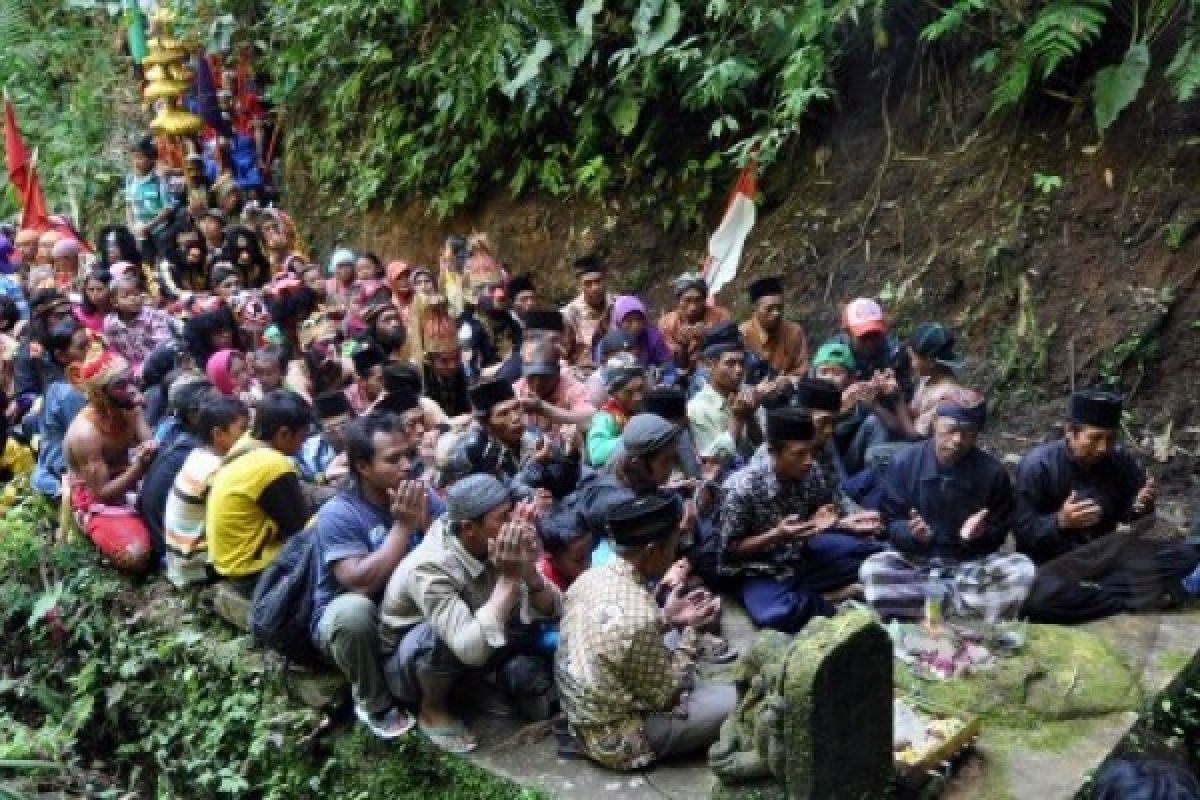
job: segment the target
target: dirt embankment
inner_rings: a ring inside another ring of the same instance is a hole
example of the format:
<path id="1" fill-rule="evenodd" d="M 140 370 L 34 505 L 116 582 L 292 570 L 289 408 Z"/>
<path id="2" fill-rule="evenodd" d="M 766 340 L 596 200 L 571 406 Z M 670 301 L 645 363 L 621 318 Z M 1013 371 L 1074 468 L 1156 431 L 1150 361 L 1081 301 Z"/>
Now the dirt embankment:
<path id="1" fill-rule="evenodd" d="M 1170 441 L 1158 440 L 1160 453 L 1172 455 L 1158 470 L 1181 499 L 1190 496 L 1200 443 L 1200 420 L 1194 408 L 1200 369 L 1197 331 L 1200 324 L 1200 201 L 1200 102 L 1182 107 L 1148 90 L 1103 139 L 1095 133 L 1086 101 L 1042 94 L 1019 114 L 989 119 L 986 87 L 966 68 L 931 58 L 914 59 L 899 46 L 894 53 L 850 63 L 842 72 L 839 101 L 792 152 L 763 175 L 759 222 L 751 235 L 737 282 L 724 292 L 723 302 L 742 308 L 741 289 L 750 278 L 775 272 L 787 275 L 791 315 L 805 322 L 816 339 L 834 330 L 839 303 L 862 293 L 886 300 L 901 329 L 936 318 L 959 330 L 977 383 L 994 391 L 1007 429 L 1033 438 L 1044 435 L 1058 418 L 1068 385 L 1114 381 L 1133 396 L 1131 430 L 1140 442 L 1170 430 Z M 498 197 L 482 200 L 472 212 L 441 222 L 425 215 L 420 204 L 364 216 L 343 230 L 329 217 L 319 221 L 319 199 L 298 191 L 303 170 L 292 169 L 291 196 L 312 198 L 300 211 L 319 246 L 340 237 L 383 254 L 432 262 L 446 233 L 486 230 L 515 272 L 532 272 L 546 296 L 559 301 L 570 295 L 569 259 L 597 246 L 607 252 L 620 288 L 641 290 L 662 304 L 668 277 L 700 262 L 707 233 L 666 234 L 615 197 L 603 203 Z"/>

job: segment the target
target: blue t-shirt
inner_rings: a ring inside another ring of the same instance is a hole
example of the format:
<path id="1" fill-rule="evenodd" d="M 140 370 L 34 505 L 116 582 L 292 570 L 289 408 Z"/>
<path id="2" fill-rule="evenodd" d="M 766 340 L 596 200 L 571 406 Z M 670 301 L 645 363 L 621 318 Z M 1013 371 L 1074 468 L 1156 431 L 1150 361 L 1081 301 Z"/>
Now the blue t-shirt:
<path id="1" fill-rule="evenodd" d="M 340 560 L 369 555 L 381 547 L 392 525 L 390 511 L 370 503 L 355 486 L 340 492 L 321 507 L 315 521 L 314 543 L 317 556 L 315 590 L 310 631 L 313 642 L 317 642 L 317 627 L 324 612 L 332 600 L 347 590 L 337 580 L 332 567 Z M 431 491 L 427 493 L 430 522 L 443 513 L 445 504 Z M 410 551 L 417 544 L 422 532 L 415 530 L 409 544 Z"/>

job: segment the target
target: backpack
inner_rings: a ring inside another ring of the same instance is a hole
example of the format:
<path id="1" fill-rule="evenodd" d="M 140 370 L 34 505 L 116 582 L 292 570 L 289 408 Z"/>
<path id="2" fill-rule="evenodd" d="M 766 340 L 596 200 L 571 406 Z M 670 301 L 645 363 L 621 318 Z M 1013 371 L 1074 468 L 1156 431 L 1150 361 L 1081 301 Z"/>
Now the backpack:
<path id="1" fill-rule="evenodd" d="M 257 643 L 277 651 L 288 661 L 310 667 L 320 666 L 325 662 L 311 640 L 310 631 L 316 575 L 315 564 L 315 531 L 309 527 L 289 538 L 275 558 L 261 574 L 255 590 L 248 618 L 250 632 Z"/>

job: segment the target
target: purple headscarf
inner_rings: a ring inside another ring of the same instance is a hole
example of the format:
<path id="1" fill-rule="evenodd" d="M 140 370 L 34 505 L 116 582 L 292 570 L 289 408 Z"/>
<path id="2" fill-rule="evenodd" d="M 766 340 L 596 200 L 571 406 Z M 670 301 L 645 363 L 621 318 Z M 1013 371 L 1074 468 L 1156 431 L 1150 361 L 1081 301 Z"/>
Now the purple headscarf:
<path id="1" fill-rule="evenodd" d="M 618 331 L 623 320 L 631 313 L 641 313 L 647 320 L 642 332 L 636 337 L 636 351 L 640 365 L 644 367 L 666 367 L 672 363 L 672 356 L 663 336 L 656 325 L 652 323 L 643 303 L 637 296 L 623 295 L 615 299 L 611 316 L 610 331 Z"/>
<path id="2" fill-rule="evenodd" d="M 14 246 L 10 240 L 6 235 L 0 234 L 0 274 L 12 274 L 15 270 L 10 258 L 14 250 Z"/>

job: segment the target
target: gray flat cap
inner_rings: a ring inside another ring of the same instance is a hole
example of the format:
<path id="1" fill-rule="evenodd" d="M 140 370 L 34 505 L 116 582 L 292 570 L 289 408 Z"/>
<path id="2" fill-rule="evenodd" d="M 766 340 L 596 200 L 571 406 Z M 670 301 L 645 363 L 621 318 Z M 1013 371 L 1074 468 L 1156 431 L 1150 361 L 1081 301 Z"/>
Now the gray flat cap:
<path id="1" fill-rule="evenodd" d="M 644 413 L 633 416 L 626 424 L 621 437 L 625 452 L 632 457 L 639 457 L 658 451 L 673 441 L 680 434 L 680 429 L 669 421 L 655 414 Z"/>
<path id="2" fill-rule="evenodd" d="M 511 500 L 512 495 L 508 487 L 495 477 L 485 474 L 474 474 L 463 478 L 452 485 L 448 490 L 446 500 L 447 512 L 451 520 L 458 522 L 478 519 L 502 504 Z"/>

